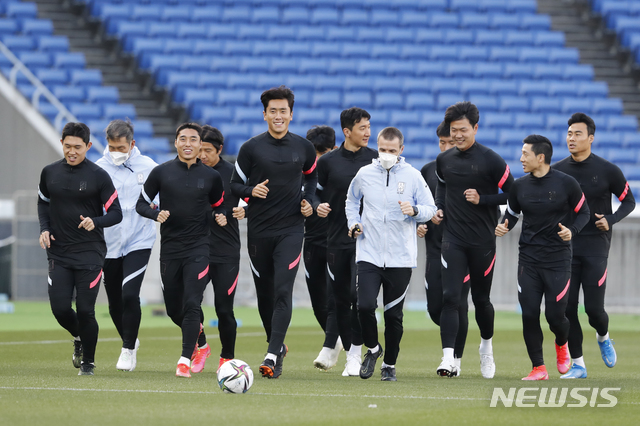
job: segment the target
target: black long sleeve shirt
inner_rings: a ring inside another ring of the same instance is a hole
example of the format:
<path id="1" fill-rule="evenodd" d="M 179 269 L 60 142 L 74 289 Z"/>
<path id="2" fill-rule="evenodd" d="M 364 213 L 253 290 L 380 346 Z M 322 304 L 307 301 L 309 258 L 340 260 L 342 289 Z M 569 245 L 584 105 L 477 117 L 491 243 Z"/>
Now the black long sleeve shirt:
<path id="1" fill-rule="evenodd" d="M 238 206 L 239 198 L 233 194 L 230 189 L 230 182 L 234 167 L 232 164 L 220 158 L 219 162 L 213 167 L 221 176 L 224 188 L 224 200 L 223 205 L 226 212 L 227 224 L 223 226 L 218 225 L 213 216 L 210 216 L 210 235 L 209 239 L 210 249 L 210 263 L 233 263 L 239 261 L 240 257 L 240 249 L 241 245 L 238 220 L 233 217 L 233 208 Z"/>
<path id="2" fill-rule="evenodd" d="M 444 212 L 444 225 L 443 242 L 452 242 L 466 247 L 485 248 L 495 248 L 495 230 L 500 214 L 498 205 L 507 203 L 508 193 L 514 180 L 506 163 L 496 152 L 476 142 L 465 151 L 453 148 L 439 154 L 436 160 L 436 172 L 439 180 L 436 195 L 436 206 Z M 475 205 L 466 200 L 464 193 L 468 189 L 476 189 L 481 198 L 479 204 Z M 500 188 L 504 193 L 499 193 Z"/>
<path id="3" fill-rule="evenodd" d="M 328 248 L 339 249 L 355 249 L 355 240 L 349 237 L 345 207 L 348 189 L 354 177 L 362 167 L 371 164 L 372 159 L 379 157 L 377 151 L 364 146 L 354 153 L 344 148 L 344 141 L 340 147 L 322 156 L 318 161 L 318 183 L 322 193 L 321 201 L 329 203 L 331 210 L 328 216 L 327 244 Z"/>
<path id="4" fill-rule="evenodd" d="M 425 237 L 425 242 L 428 256 L 439 256 L 441 252 L 442 241 L 444 230 L 444 223 L 437 225 L 430 221 L 426 223 L 428 231 Z M 436 170 L 436 160 L 428 163 L 421 168 L 421 173 L 433 195 L 435 194 L 437 189 L 438 181 L 435 170 Z"/>
<path id="5" fill-rule="evenodd" d="M 635 200 L 628 183 L 619 167 L 598 156 L 592 154 L 581 162 L 577 162 L 570 156 L 556 163 L 551 167 L 569 175 L 576 179 L 585 195 L 590 212 L 590 220 L 578 235 L 573 238 L 573 255 L 607 257 L 609 252 L 612 230 L 612 226 L 624 218 L 635 209 Z M 595 214 L 603 214 L 609 225 L 609 231 L 600 231 L 595 224 L 598 219 Z M 618 198 L 621 204 L 614 214 L 611 205 L 612 193 Z"/>
<path id="6" fill-rule="evenodd" d="M 48 230 L 55 240 L 51 239 L 51 246 L 47 251 L 48 258 L 70 268 L 82 269 L 93 266 L 102 267 L 107 250 L 104 238 L 103 228 L 112 226 L 122 221 L 122 213 L 116 190 L 108 173 L 94 163 L 87 159 L 75 166 L 70 165 L 63 159 L 43 167 L 41 174 L 38 192 L 38 213 L 41 233 Z M 89 231 L 77 226 L 82 222 L 81 215 L 92 219 L 96 229 Z"/>
<path id="7" fill-rule="evenodd" d="M 268 131 L 248 140 L 240 147 L 231 181 L 231 192 L 239 198 L 250 198 L 247 211 L 249 235 L 255 238 L 267 238 L 292 233 L 304 233 L 304 218 L 300 210 L 303 198 L 313 204 L 317 184 L 316 153 L 312 143 L 302 137 L 289 132 L 281 139 L 274 138 Z M 266 198 L 252 197 L 253 188 L 267 179 L 269 192 Z M 304 181 L 304 193 L 302 189 Z"/>
<path id="8" fill-rule="evenodd" d="M 510 189 L 507 209 L 503 221 L 508 218 L 508 228 L 512 229 L 515 225 L 521 212 L 524 216 L 522 229 L 519 241 L 519 262 L 533 266 L 549 269 L 570 267 L 572 253 L 570 241 L 563 241 L 557 232 L 561 231 L 560 223 L 571 230 L 572 238 L 577 235 L 589 220 L 589 208 L 584 195 L 577 181 L 570 176 L 554 169 L 550 169 L 546 175 L 539 178 L 529 174 L 516 180 Z M 566 223 L 570 212 L 575 213 L 575 220 L 570 223 Z"/>
<path id="9" fill-rule="evenodd" d="M 154 168 L 147 178 L 135 209 L 139 214 L 150 219 L 157 220 L 160 210 L 167 210 L 170 214 L 167 220 L 161 224 L 161 259 L 176 259 L 194 256 L 209 256 L 209 219 L 212 207 L 215 213 L 226 213 L 223 205 L 224 187 L 219 173 L 211 168 L 202 164 L 199 159 L 189 167 L 177 157 L 175 159 L 164 163 Z M 158 193 L 160 202 L 159 210 L 153 209 L 149 205 Z"/>
<path id="10" fill-rule="evenodd" d="M 304 238 L 306 243 L 321 247 L 326 249 L 327 245 L 327 236 L 328 224 L 326 218 L 320 218 L 314 208 L 314 211 L 312 215 L 305 218 L 305 231 Z M 316 191 L 316 197 L 320 199 L 322 198 L 322 191 L 318 188 Z"/>

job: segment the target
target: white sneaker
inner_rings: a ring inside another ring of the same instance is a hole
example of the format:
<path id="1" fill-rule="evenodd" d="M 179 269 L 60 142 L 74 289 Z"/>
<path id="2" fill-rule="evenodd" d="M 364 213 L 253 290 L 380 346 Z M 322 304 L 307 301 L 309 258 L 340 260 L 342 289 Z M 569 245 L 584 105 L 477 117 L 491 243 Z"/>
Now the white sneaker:
<path id="1" fill-rule="evenodd" d="M 495 365 L 494 361 L 493 354 L 486 354 L 480 353 L 480 363 L 482 376 L 487 379 L 492 379 L 495 374 Z"/>
<path id="2" fill-rule="evenodd" d="M 342 343 L 339 337 L 334 348 L 323 347 L 318 356 L 313 363 L 316 368 L 323 370 L 328 370 L 334 367 L 337 363 L 338 357 L 343 347 Z"/>
<path id="3" fill-rule="evenodd" d="M 461 358 L 455 358 L 454 361 L 455 365 L 457 369 L 457 375 L 455 376 L 460 377 L 461 375 Z"/>
<path id="4" fill-rule="evenodd" d="M 351 376 L 360 376 L 361 356 L 357 354 L 351 354 L 347 353 L 347 360 L 344 371 L 343 370 L 342 376 L 346 377 Z"/>
<path id="5" fill-rule="evenodd" d="M 127 371 L 133 371 L 136 366 L 136 350 L 126 349 L 127 348 L 122 348 L 120 356 L 116 365 L 116 370 Z"/>
<path id="6" fill-rule="evenodd" d="M 339 336 L 333 349 L 329 349 L 328 358 L 329 362 L 329 366 L 327 369 L 334 367 L 337 363 L 339 355 L 343 348 L 343 346 L 340 338 Z"/>
<path id="7" fill-rule="evenodd" d="M 453 377 L 457 376 L 458 372 L 456 364 L 454 358 L 447 358 L 443 357 L 441 363 L 436 371 L 439 376 L 446 377 Z"/>

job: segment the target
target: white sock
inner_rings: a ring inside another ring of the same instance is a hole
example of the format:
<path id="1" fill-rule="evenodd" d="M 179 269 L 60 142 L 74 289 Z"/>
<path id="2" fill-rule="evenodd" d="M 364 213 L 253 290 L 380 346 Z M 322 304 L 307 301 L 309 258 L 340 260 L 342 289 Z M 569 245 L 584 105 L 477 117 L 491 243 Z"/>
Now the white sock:
<path id="1" fill-rule="evenodd" d="M 349 350 L 349 355 L 354 355 L 361 356 L 362 346 L 363 345 L 354 345 L 352 344 Z"/>
<path id="2" fill-rule="evenodd" d="M 370 350 L 372 354 L 374 354 L 378 353 L 378 352 L 380 348 L 380 346 L 378 345 L 376 345 L 375 348 L 369 348 L 369 350 Z"/>
<path id="3" fill-rule="evenodd" d="M 191 360 L 189 358 L 181 357 L 180 358 L 177 364 L 184 364 L 190 367 L 191 365 Z"/>
<path id="4" fill-rule="evenodd" d="M 267 353 L 265 360 L 269 359 L 275 362 L 277 359 L 277 355 L 271 353 Z"/>
<path id="5" fill-rule="evenodd" d="M 391 368 L 395 368 L 395 365 L 389 365 L 383 362 L 381 368 L 389 367 Z"/>
<path id="6" fill-rule="evenodd" d="M 461 358 L 454 358 L 454 362 L 457 367 L 460 368 L 461 364 Z"/>
<path id="7" fill-rule="evenodd" d="M 586 368 L 586 366 L 584 362 L 583 356 L 582 356 L 578 358 L 573 358 L 572 360 L 574 364 L 578 365 L 584 368 Z"/>
<path id="8" fill-rule="evenodd" d="M 607 332 L 608 333 L 604 336 L 601 336 L 597 333 L 596 332 L 597 341 L 601 343 L 604 342 L 609 339 L 609 333 Z"/>
<path id="9" fill-rule="evenodd" d="M 443 357 L 447 359 L 454 359 L 454 349 L 452 348 L 443 348 Z"/>
<path id="10" fill-rule="evenodd" d="M 199 349 L 206 349 L 208 347 L 208 343 L 206 343 L 202 346 L 199 346 Z"/>
<path id="11" fill-rule="evenodd" d="M 481 339 L 481 341 L 479 349 L 479 353 L 484 354 L 491 354 L 493 353 L 492 344 L 492 338 L 486 340 L 485 339 Z"/>

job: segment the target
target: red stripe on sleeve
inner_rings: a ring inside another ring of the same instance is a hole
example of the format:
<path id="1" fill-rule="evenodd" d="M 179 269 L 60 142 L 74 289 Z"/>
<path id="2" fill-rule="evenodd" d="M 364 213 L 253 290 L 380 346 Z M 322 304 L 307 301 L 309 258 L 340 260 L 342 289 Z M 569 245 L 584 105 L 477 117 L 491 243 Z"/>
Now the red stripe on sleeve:
<path id="1" fill-rule="evenodd" d="M 575 212 L 578 213 L 582 206 L 585 200 L 585 197 L 583 193 L 582 196 L 579 202 L 575 208 L 574 209 Z"/>
<path id="2" fill-rule="evenodd" d="M 224 190 L 221 197 L 215 204 L 211 204 L 212 209 L 213 208 L 217 207 L 222 204 L 222 203 L 224 200 Z"/>
<path id="3" fill-rule="evenodd" d="M 498 184 L 498 187 L 501 189 L 508 178 L 510 173 L 510 169 L 508 165 L 506 165 L 506 168 L 504 173 L 501 179 Z"/>
<path id="4" fill-rule="evenodd" d="M 303 174 L 307 175 L 313 172 L 313 170 L 315 170 L 317 163 L 317 158 L 316 158 L 313 165 L 312 166 L 309 170 L 305 171 L 303 171 Z"/>
<path id="5" fill-rule="evenodd" d="M 114 192 L 108 200 L 104 205 L 105 211 L 109 211 L 108 210 L 118 196 L 117 191 L 118 190 L 114 190 Z"/>
<path id="6" fill-rule="evenodd" d="M 618 198 L 621 203 L 625 198 L 629 190 L 629 185 L 627 181 L 625 187 L 625 188 L 622 194 Z"/>

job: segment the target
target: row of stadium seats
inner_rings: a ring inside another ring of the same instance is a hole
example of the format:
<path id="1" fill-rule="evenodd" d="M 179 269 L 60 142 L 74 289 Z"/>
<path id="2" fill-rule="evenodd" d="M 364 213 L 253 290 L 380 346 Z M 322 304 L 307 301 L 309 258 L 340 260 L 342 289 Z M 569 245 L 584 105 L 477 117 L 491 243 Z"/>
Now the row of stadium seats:
<path id="1" fill-rule="evenodd" d="M 381 8 L 404 11 L 443 11 L 447 10 L 460 11 L 473 11 L 493 13 L 500 12 L 526 12 L 535 13 L 537 9 L 535 0 L 83 0 L 91 9 L 93 14 L 97 14 L 103 4 L 132 4 L 143 5 L 147 4 L 156 5 L 199 6 L 252 7 L 277 7 L 284 9 L 295 7 L 303 7 L 309 10 L 322 9 L 342 9 L 359 8 L 365 10 L 377 10 Z"/>
<path id="2" fill-rule="evenodd" d="M 634 54 L 636 62 L 640 63 L 640 3 L 636 1 L 610 0 L 595 0 L 592 2 L 593 10 L 601 15 L 605 21 L 608 28 L 615 30 L 622 45 L 630 49 Z"/>
<path id="3" fill-rule="evenodd" d="M 36 19 L 29 18 L 21 19 L 14 19 L 0 18 L 0 34 L 5 35 L 19 33 L 25 35 L 49 35 L 53 34 L 53 25 L 50 20 Z"/>

